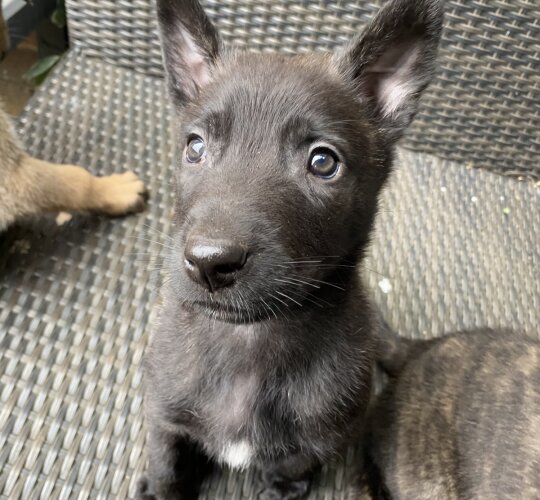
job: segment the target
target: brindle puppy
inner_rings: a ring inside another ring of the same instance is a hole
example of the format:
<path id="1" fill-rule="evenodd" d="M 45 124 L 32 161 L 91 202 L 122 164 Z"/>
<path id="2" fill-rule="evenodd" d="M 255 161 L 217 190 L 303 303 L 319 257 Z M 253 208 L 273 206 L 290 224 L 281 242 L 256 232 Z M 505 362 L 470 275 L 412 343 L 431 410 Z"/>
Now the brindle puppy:
<path id="1" fill-rule="evenodd" d="M 470 499 L 540 499 L 540 342 L 511 332 L 484 330 L 470 333 L 460 333 L 429 341 L 385 340 L 382 364 L 391 376 L 391 381 L 379 399 L 369 419 L 368 450 L 375 486 L 374 497 L 399 500 Z"/>
<path id="2" fill-rule="evenodd" d="M 146 358 L 146 406 L 149 462 L 148 477 L 140 483 L 139 498 L 186 498 L 194 493 L 200 467 L 208 458 L 235 467 L 255 466 L 261 469 L 264 493 L 269 498 L 301 498 L 308 493 L 312 471 L 335 454 L 360 431 L 370 395 L 375 324 L 358 270 L 371 234 L 379 193 L 391 169 L 394 144 L 414 117 L 421 92 L 431 79 L 442 23 L 442 3 L 431 0 L 395 0 L 388 3 L 363 32 L 339 53 L 288 56 L 227 51 L 222 47 L 218 35 L 196 0 L 159 0 L 158 9 L 166 67 L 172 96 L 181 124 L 176 134 L 179 152 L 174 175 L 176 186 L 175 225 L 170 239 L 169 280 L 163 290 L 163 305 Z"/>

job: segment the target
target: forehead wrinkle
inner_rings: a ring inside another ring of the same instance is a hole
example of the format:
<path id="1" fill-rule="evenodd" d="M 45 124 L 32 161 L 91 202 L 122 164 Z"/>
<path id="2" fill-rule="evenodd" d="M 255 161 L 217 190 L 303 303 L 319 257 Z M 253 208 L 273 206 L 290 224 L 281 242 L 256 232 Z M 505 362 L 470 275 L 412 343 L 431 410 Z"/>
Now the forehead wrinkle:
<path id="1" fill-rule="evenodd" d="M 296 134 L 295 139 L 302 136 L 328 142 L 348 154 L 347 149 L 351 149 L 351 123 L 351 109 L 335 93 L 342 88 L 330 74 L 321 79 L 320 74 L 314 74 L 312 65 L 306 65 L 303 59 L 276 57 L 255 57 L 251 55 L 236 57 L 221 65 L 208 95 L 209 99 L 199 108 L 200 112 L 212 107 L 230 110 L 229 121 L 225 127 L 218 127 L 214 132 L 223 132 L 223 128 L 227 128 L 233 149 L 239 144 L 245 153 L 257 154 L 262 150 L 270 151 L 272 147 L 279 147 L 279 142 L 284 140 L 284 123 L 296 117 L 310 117 L 309 123 L 305 124 L 298 132 L 291 130 L 290 134 Z M 325 59 L 316 58 L 317 65 L 325 67 Z M 328 80 L 331 86 L 323 84 Z"/>
<path id="2" fill-rule="evenodd" d="M 224 140 L 228 138 L 234 119 L 234 113 L 229 112 L 227 108 L 220 110 L 207 110 L 202 113 L 203 114 L 191 123 L 191 126 L 204 130 L 207 136 L 217 140 Z"/>
<path id="3" fill-rule="evenodd" d="M 350 152 L 350 146 L 343 136 L 343 125 L 339 121 L 334 121 L 326 117 L 290 116 L 281 127 L 281 142 L 286 143 L 293 147 L 298 148 L 302 146 L 308 146 L 317 142 L 323 142 L 335 147 L 338 151 L 348 155 Z"/>
<path id="4" fill-rule="evenodd" d="M 244 151 L 257 154 L 262 148 L 266 148 L 278 139 L 279 124 L 283 122 L 284 106 L 276 97 L 276 92 L 265 93 L 265 89 L 251 84 L 251 87 L 243 86 L 235 89 L 234 93 L 228 96 L 229 107 L 234 110 L 235 119 L 230 128 L 234 141 L 239 141 Z"/>

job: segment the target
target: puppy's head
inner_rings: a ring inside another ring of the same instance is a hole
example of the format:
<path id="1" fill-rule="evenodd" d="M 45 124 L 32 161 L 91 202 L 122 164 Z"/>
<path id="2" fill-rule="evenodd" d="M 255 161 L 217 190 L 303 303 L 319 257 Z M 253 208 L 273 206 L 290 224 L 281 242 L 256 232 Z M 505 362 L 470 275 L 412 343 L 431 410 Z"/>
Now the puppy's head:
<path id="1" fill-rule="evenodd" d="M 158 0 L 158 10 L 168 81 L 180 123 L 176 138 L 178 149 L 175 176 L 177 191 L 174 242 L 170 266 L 179 302 L 228 321 L 251 321 L 333 302 L 328 290 L 345 288 L 366 245 L 376 210 L 377 196 L 391 168 L 392 147 L 416 113 L 419 95 L 431 79 L 442 23 L 442 3 L 434 0 L 396 0 L 388 2 L 368 26 L 349 45 L 336 53 L 288 56 L 227 51 L 214 28 L 196 0 Z"/>

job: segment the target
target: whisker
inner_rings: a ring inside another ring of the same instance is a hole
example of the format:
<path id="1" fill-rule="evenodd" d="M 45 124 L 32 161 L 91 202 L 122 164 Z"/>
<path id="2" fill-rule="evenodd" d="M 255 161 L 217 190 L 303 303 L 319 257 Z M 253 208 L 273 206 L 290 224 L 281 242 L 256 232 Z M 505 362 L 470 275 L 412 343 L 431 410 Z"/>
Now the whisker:
<path id="1" fill-rule="evenodd" d="M 283 318 L 286 318 L 286 315 L 279 305 L 276 303 L 271 304 L 275 307 L 279 313 Z M 275 300 L 277 300 L 283 303 L 279 298 L 271 294 L 268 294 Z M 274 312 L 274 316 L 275 314 L 274 309 L 270 306 L 271 310 Z M 288 305 L 284 303 L 287 307 L 288 307 Z"/>
<path id="2" fill-rule="evenodd" d="M 323 299 L 318 300 L 317 301 L 311 293 L 306 293 L 301 296 L 301 299 L 309 302 L 317 306 L 317 307 L 324 308 L 324 304 L 322 303 L 323 301 L 326 305 L 330 306 L 332 305 Z M 293 293 L 290 289 L 289 291 L 288 289 L 289 293 Z"/>
<path id="3" fill-rule="evenodd" d="M 284 305 L 284 306 L 289 307 L 289 305 L 281 299 L 272 294 L 269 294 L 270 296 Z"/>
<path id="4" fill-rule="evenodd" d="M 151 287 L 151 292 L 154 293 L 159 294 L 162 289 L 172 280 L 172 276 L 168 276 L 163 279 L 155 286 Z"/>
<path id="5" fill-rule="evenodd" d="M 343 268 L 353 269 L 357 267 L 357 265 L 337 264 L 319 264 L 315 262 L 308 262 L 304 263 L 293 263 L 296 264 L 302 264 L 302 267 L 308 267 L 324 269 Z M 276 264 L 272 267 L 278 267 L 290 269 L 291 268 L 290 264 L 286 265 L 288 263 L 283 263 L 279 264 Z"/>
<path id="6" fill-rule="evenodd" d="M 314 296 L 311 292 L 303 291 L 306 293 L 299 293 L 298 291 L 287 288 L 287 292 L 292 294 L 298 298 L 302 301 L 307 301 L 319 307 L 324 308 L 326 304 L 326 306 L 333 307 L 331 303 L 326 300 L 319 297 Z"/>
<path id="7" fill-rule="evenodd" d="M 330 262 L 326 262 L 322 259 L 314 259 L 310 260 L 302 260 L 288 261 L 284 261 L 280 262 L 280 264 L 287 265 L 326 265 L 330 264 Z"/>
<path id="8" fill-rule="evenodd" d="M 299 299 L 302 300 L 306 300 L 318 306 L 319 307 L 324 307 L 323 303 L 330 307 L 332 307 L 332 303 L 331 305 L 328 301 L 319 297 L 315 298 L 315 296 L 311 293 L 310 292 L 300 293 L 298 291 L 287 288 L 287 292 L 292 293 L 296 296 L 301 298 Z M 296 283 L 295 286 L 297 286 Z"/>
<path id="9" fill-rule="evenodd" d="M 278 318 L 275 312 L 269 304 L 261 297 L 260 298 L 260 299 L 265 307 L 267 311 L 271 312 L 274 316 L 277 321 Z"/>
<path id="10" fill-rule="evenodd" d="M 295 262 L 304 260 L 323 259 L 339 258 L 343 258 L 343 256 L 339 255 L 319 255 L 317 256 L 303 256 L 296 259 L 292 259 L 292 260 L 288 262 Z"/>
<path id="11" fill-rule="evenodd" d="M 362 265 L 360 267 L 361 270 L 365 270 L 364 269 L 377 275 L 383 277 L 387 277 L 391 278 L 391 276 L 388 276 L 384 274 L 374 270 L 366 266 Z"/>
<path id="12" fill-rule="evenodd" d="M 287 319 L 287 315 L 286 314 L 278 304 L 274 304 L 278 311 L 284 319 Z"/>
<path id="13" fill-rule="evenodd" d="M 248 318 L 248 322 L 252 324 L 254 317 L 252 320 L 252 312 L 254 313 L 248 302 L 242 293 L 238 289 L 239 301 L 239 306 L 240 306 L 238 310 L 239 314 L 243 309 L 247 312 Z"/>
<path id="14" fill-rule="evenodd" d="M 236 313 L 240 314 L 242 312 L 246 312 L 248 315 L 248 322 L 249 320 L 249 312 L 246 306 L 245 305 L 245 300 L 240 290 L 237 290 L 234 299 L 233 309 L 234 309 Z"/>
<path id="15" fill-rule="evenodd" d="M 145 223 L 142 225 L 153 231 L 163 236 L 168 240 L 174 241 L 172 237 L 169 235 L 149 225 Z"/>
<path id="16" fill-rule="evenodd" d="M 276 281 L 294 285 L 297 286 L 300 284 L 303 284 L 314 287 L 318 289 L 321 287 L 315 284 L 293 278 L 284 278 L 286 279 L 278 278 L 274 278 L 274 281 Z M 293 280 L 295 281 L 290 281 Z"/>
<path id="17" fill-rule="evenodd" d="M 152 273 L 159 272 L 164 270 L 167 268 L 163 267 L 148 267 L 144 270 Z"/>
<path id="18" fill-rule="evenodd" d="M 330 286 L 338 289 L 342 291 L 345 291 L 345 288 L 342 287 L 333 283 L 322 280 L 314 279 L 316 278 L 307 277 L 305 278 L 314 282 Z"/>
<path id="19" fill-rule="evenodd" d="M 275 292 L 280 295 L 290 300 L 295 303 L 299 306 L 302 307 L 302 304 L 294 299 L 288 295 L 282 292 L 276 290 Z"/>
<path id="20" fill-rule="evenodd" d="M 156 240 L 153 240 L 145 238 L 141 236 L 136 236 L 130 237 L 129 235 L 128 238 L 134 238 L 140 241 L 143 241 L 155 244 L 162 247 L 172 250 L 175 250 L 175 248 L 171 246 L 165 244 Z"/>

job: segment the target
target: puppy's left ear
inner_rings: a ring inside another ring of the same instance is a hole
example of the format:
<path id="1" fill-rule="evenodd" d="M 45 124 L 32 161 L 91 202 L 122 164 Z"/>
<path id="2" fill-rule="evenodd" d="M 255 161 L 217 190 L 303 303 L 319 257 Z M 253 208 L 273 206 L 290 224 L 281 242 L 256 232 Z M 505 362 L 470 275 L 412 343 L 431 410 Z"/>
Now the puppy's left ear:
<path id="1" fill-rule="evenodd" d="M 411 122 L 417 110 L 419 96 L 432 79 L 437 51 L 442 29 L 443 15 L 443 0 L 389 0 L 366 28 L 347 46 L 335 55 L 338 68 L 347 80 L 352 83 L 359 97 L 371 111 L 379 127 L 384 131 L 389 141 L 396 141 Z"/>

